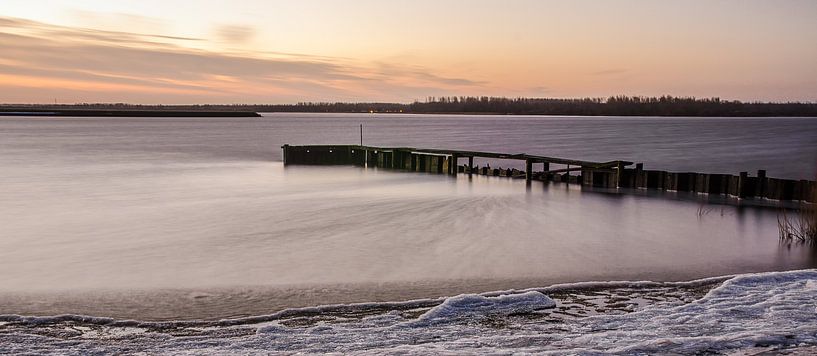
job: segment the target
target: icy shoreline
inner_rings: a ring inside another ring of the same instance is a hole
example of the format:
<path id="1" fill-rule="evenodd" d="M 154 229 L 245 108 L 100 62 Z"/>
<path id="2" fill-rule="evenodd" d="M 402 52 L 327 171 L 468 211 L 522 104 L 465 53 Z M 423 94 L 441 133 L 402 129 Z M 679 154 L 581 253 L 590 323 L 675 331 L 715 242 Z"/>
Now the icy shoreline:
<path id="1" fill-rule="evenodd" d="M 147 322 L 68 315 L 49 317 L 0 316 L 0 352 L 82 354 L 90 352 L 121 353 L 143 352 L 172 354 L 285 352 L 398 353 L 613 353 L 619 354 L 662 353 L 706 353 L 797 350 L 817 346 L 817 270 L 751 274 L 706 279 L 689 282 L 608 282 L 563 284 L 544 288 L 463 295 L 447 298 L 384 303 L 369 303 L 292 309 L 265 316 L 217 321 Z"/>

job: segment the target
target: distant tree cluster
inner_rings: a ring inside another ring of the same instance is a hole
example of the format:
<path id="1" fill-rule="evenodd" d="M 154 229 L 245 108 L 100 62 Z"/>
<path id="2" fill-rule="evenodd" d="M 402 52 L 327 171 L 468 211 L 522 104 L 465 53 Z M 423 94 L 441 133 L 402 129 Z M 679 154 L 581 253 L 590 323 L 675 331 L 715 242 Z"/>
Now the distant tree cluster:
<path id="1" fill-rule="evenodd" d="M 103 104 L 0 106 L 0 110 L 7 110 L 24 108 L 43 110 L 53 109 L 68 110 L 142 110 L 229 111 L 335 113 L 452 113 L 529 115 L 631 116 L 796 116 L 817 117 L 817 103 L 791 102 L 787 103 L 755 102 L 748 103 L 710 98 L 680 97 L 667 96 L 655 97 L 627 96 L 614 96 L 607 98 L 556 99 L 552 98 L 523 98 L 456 96 L 445 97 L 429 97 L 424 101 L 416 101 L 410 104 L 392 103 L 379 103 L 305 102 L 294 104 L 254 105 L 155 105 Z"/>
<path id="2" fill-rule="evenodd" d="M 454 97 L 430 98 L 424 102 L 416 102 L 408 105 L 407 112 L 420 113 L 487 113 L 529 115 L 572 115 L 595 116 L 817 116 L 817 103 L 745 103 L 738 101 L 725 101 L 718 98 L 704 98 L 663 96 L 659 97 L 614 96 L 606 99 L 600 98 L 562 99 L 536 98 L 472 97 Z"/>

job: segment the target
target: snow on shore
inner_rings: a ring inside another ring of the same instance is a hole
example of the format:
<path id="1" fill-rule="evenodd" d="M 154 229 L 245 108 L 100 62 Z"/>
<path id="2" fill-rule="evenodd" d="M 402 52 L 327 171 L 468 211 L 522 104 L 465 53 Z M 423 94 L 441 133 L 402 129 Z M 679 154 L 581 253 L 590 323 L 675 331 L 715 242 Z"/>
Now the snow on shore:
<path id="1" fill-rule="evenodd" d="M 147 323 L 72 316 L 37 318 L 8 315 L 0 317 L 0 353 L 53 353 L 68 354 L 145 352 L 174 354 L 288 352 L 323 353 L 406 353 L 411 354 L 444 353 L 574 353 L 578 354 L 735 353 L 767 350 L 792 352 L 811 349 L 817 344 L 817 270 L 797 271 L 739 275 L 721 282 L 717 279 L 678 283 L 628 282 L 583 283 L 516 292 L 511 291 L 457 296 L 446 299 L 320 307 L 286 311 L 268 316 L 218 322 Z"/>

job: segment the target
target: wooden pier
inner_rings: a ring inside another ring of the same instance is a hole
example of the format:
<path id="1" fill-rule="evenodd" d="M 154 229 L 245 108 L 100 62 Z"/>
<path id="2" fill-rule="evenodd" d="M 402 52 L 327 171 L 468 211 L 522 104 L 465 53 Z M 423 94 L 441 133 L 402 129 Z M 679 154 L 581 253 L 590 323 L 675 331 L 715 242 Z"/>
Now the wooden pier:
<path id="1" fill-rule="evenodd" d="M 528 183 L 534 180 L 571 183 L 589 187 L 617 189 L 621 188 L 646 189 L 732 196 L 740 198 L 762 198 L 781 201 L 797 201 L 814 203 L 817 187 L 816 181 L 767 178 L 765 170 L 759 170 L 754 178 L 742 171 L 737 175 L 688 172 L 672 172 L 643 169 L 643 164 L 623 161 L 595 162 L 525 154 L 524 153 L 510 154 L 489 152 L 411 148 L 407 147 L 379 147 L 356 145 L 321 145 L 299 146 L 283 145 L 283 165 L 349 165 L 374 167 L 385 169 L 455 175 L 460 174 L 496 176 L 525 179 Z M 517 160 L 525 161 L 525 170 L 479 167 L 474 165 L 474 158 Z M 565 167 L 551 170 L 551 164 Z M 467 160 L 467 164 L 460 166 L 460 160 Z M 542 171 L 535 171 L 536 165 L 540 165 Z"/>

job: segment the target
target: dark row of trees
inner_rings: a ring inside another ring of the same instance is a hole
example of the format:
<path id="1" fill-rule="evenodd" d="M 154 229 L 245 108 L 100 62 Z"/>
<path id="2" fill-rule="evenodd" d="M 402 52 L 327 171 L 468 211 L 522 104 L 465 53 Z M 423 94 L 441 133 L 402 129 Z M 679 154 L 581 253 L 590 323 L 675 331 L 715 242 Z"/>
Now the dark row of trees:
<path id="1" fill-rule="evenodd" d="M 349 103 L 307 102 L 295 104 L 255 105 L 151 105 L 105 104 L 51 105 L 25 107 L 41 109 L 126 110 L 183 110 L 279 112 L 376 113 L 462 113 L 485 114 L 546 115 L 628 116 L 817 116 L 817 103 L 802 103 L 796 102 L 784 103 L 728 101 L 717 98 L 703 98 L 663 96 L 659 97 L 617 96 L 606 98 L 557 99 L 543 98 L 521 98 L 461 96 L 457 97 L 430 97 L 421 102 L 417 101 L 409 104 L 391 103 Z M 9 110 L 10 106 L 2 106 L 0 110 Z"/>

